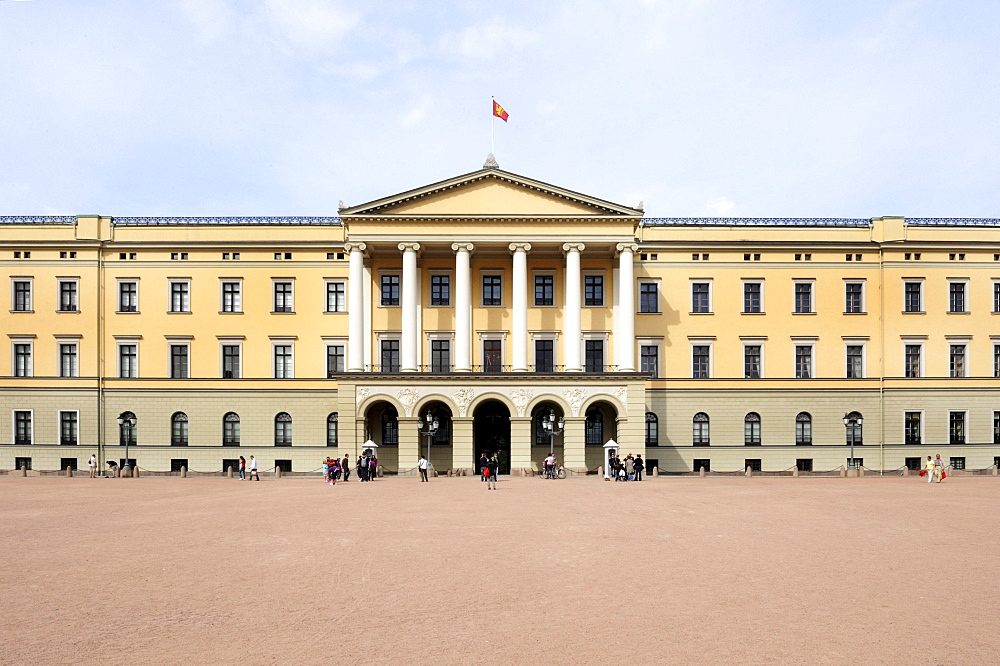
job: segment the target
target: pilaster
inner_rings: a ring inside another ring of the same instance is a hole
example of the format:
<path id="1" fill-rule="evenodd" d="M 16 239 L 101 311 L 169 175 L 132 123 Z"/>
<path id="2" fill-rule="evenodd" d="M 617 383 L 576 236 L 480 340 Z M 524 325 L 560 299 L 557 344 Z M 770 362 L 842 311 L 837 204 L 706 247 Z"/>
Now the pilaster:
<path id="1" fill-rule="evenodd" d="M 566 468 L 576 472 L 585 473 L 587 469 L 586 462 L 585 431 L 585 418 L 565 416 L 564 420 L 563 447 L 564 459 L 563 463 Z"/>
<path id="2" fill-rule="evenodd" d="M 531 469 L 531 453 L 532 435 L 531 428 L 532 420 L 530 416 L 522 417 L 511 416 L 510 420 L 511 434 L 511 475 L 522 475 L 524 469 Z"/>

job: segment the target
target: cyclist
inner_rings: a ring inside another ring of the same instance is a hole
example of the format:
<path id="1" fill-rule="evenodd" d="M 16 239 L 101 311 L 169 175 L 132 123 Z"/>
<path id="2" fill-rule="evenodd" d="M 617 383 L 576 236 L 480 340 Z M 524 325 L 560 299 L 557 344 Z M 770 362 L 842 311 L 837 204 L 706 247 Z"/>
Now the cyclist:
<path id="1" fill-rule="evenodd" d="M 554 473 L 557 460 L 554 454 L 550 453 L 549 456 L 544 459 L 543 464 L 545 476 L 547 478 L 554 478 Z"/>

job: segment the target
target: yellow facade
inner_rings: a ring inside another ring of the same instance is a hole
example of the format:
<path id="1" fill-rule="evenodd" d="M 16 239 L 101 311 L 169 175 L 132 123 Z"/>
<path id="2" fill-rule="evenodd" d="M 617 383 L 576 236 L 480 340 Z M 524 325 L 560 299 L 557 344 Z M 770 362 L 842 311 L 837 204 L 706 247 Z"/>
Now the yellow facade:
<path id="1" fill-rule="evenodd" d="M 837 469 L 853 454 L 868 468 L 893 471 L 935 452 L 968 469 L 991 467 L 1000 455 L 1000 241 L 998 220 L 650 218 L 633 209 L 486 166 L 482 170 L 316 218 L 227 218 L 1 217 L 0 261 L 10 285 L 10 306 L 2 316 L 9 349 L 0 408 L 0 468 L 84 466 L 92 451 L 109 460 L 125 459 L 120 416 L 137 419 L 128 453 L 141 469 L 219 471 L 240 455 L 296 472 L 312 471 L 330 454 L 355 456 L 373 443 L 387 473 L 411 474 L 429 439 L 416 426 L 430 413 L 440 424 L 429 451 L 435 470 L 472 470 L 480 452 L 497 449 L 513 474 L 536 469 L 551 447 L 568 468 L 583 473 L 603 466 L 606 444 L 646 457 L 663 472 L 736 471 L 748 465 L 768 471 Z M 539 425 L 551 412 L 563 429 L 552 437 Z M 861 427 L 844 427 L 846 414 L 864 417 Z"/>

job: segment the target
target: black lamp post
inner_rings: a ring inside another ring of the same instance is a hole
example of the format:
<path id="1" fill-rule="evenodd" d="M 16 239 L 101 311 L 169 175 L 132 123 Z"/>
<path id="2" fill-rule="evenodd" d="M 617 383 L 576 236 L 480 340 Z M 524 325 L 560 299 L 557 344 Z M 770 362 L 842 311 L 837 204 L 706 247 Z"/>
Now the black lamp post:
<path id="1" fill-rule="evenodd" d="M 123 476 L 131 476 L 132 469 L 129 460 L 129 440 L 130 440 L 137 420 L 133 417 L 119 417 L 117 421 L 120 427 L 120 433 L 123 426 L 127 426 L 127 428 L 124 432 L 125 446 L 126 446 L 125 454 L 125 463 L 122 469 Z"/>
<path id="2" fill-rule="evenodd" d="M 550 410 L 547 418 L 543 417 L 542 424 L 548 435 L 550 440 L 550 456 L 554 454 L 554 438 L 564 432 L 564 418 L 560 416 L 557 422 L 554 410 Z"/>
<path id="3" fill-rule="evenodd" d="M 429 470 L 433 470 L 433 466 L 431 462 L 431 445 L 434 437 L 440 426 L 439 422 L 429 410 L 425 415 L 424 421 L 418 419 L 417 423 L 418 431 L 427 438 L 427 462 Z"/>
<path id="4" fill-rule="evenodd" d="M 848 468 L 853 470 L 857 468 L 854 452 L 854 448 L 856 436 L 856 428 L 862 426 L 863 422 L 863 418 L 859 416 L 854 416 L 851 414 L 845 414 L 843 421 L 847 430 L 850 447 L 850 459 Z"/>

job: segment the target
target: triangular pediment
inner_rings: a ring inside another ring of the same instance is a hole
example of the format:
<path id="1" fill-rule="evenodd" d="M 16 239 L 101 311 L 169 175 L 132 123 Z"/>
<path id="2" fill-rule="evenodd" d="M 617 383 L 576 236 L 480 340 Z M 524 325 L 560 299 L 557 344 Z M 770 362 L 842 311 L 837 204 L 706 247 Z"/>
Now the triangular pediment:
<path id="1" fill-rule="evenodd" d="M 494 168 L 485 168 L 478 171 L 356 206 L 340 209 L 341 216 L 363 215 L 436 216 L 565 216 L 641 216 L 641 211 L 585 195 Z"/>

